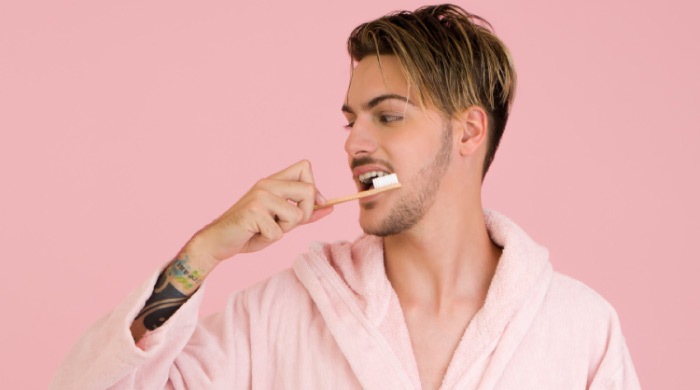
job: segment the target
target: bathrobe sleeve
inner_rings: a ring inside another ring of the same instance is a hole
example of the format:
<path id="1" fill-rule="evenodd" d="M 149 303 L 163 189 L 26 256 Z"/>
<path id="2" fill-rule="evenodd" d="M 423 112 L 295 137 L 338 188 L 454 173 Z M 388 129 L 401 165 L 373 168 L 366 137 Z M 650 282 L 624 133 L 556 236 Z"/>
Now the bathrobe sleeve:
<path id="1" fill-rule="evenodd" d="M 214 388 L 213 382 L 228 383 L 233 388 L 250 388 L 250 356 L 249 319 L 244 292 L 234 294 L 223 312 L 201 320 L 197 316 L 204 291 L 204 285 L 159 328 L 147 333 L 136 345 L 129 330 L 130 325 L 151 294 L 159 273 L 156 273 L 135 291 L 110 314 L 96 323 L 81 337 L 57 372 L 51 385 L 51 389 L 113 389 Z"/>
<path id="2" fill-rule="evenodd" d="M 594 390 L 602 389 L 609 390 L 625 390 L 640 389 L 640 384 L 637 377 L 630 353 L 626 344 L 622 331 L 618 316 L 613 307 L 606 302 L 610 314 L 609 319 L 606 343 L 604 353 L 590 384 L 589 389 Z"/>

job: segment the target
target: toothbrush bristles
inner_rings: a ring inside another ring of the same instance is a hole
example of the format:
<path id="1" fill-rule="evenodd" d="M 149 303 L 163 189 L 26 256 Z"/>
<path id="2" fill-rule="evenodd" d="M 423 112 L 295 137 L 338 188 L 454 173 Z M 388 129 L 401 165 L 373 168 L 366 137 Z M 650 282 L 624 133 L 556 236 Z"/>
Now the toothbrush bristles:
<path id="1" fill-rule="evenodd" d="M 372 180 L 374 188 L 379 188 L 394 184 L 398 184 L 399 183 L 397 175 L 394 172 L 393 174 L 385 175 L 386 176 L 377 177 Z"/>

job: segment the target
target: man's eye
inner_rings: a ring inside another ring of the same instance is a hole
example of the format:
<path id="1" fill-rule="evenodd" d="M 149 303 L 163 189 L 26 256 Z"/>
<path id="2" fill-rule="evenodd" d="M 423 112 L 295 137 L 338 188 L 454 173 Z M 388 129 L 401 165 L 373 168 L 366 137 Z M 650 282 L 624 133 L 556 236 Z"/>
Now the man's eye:
<path id="1" fill-rule="evenodd" d="M 344 128 L 348 130 L 352 129 L 352 128 L 354 124 L 354 122 L 350 122 L 342 127 L 344 127 Z"/>
<path id="2" fill-rule="evenodd" d="M 398 115 L 380 115 L 379 118 L 381 123 L 389 123 L 393 122 L 400 121 L 404 118 L 403 117 Z"/>

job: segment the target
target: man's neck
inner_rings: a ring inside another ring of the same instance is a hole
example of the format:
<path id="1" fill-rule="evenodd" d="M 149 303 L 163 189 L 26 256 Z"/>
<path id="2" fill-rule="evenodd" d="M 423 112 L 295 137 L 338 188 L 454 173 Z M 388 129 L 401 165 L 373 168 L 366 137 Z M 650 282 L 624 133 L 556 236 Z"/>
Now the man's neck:
<path id="1" fill-rule="evenodd" d="M 478 206 L 459 211 L 432 209 L 421 222 L 409 231 L 384 238 L 386 273 L 403 305 L 418 306 L 438 314 L 447 312 L 457 303 L 467 301 L 471 302 L 484 300 L 501 252 L 500 248 L 491 241 L 485 226 L 483 212 L 478 201 Z"/>

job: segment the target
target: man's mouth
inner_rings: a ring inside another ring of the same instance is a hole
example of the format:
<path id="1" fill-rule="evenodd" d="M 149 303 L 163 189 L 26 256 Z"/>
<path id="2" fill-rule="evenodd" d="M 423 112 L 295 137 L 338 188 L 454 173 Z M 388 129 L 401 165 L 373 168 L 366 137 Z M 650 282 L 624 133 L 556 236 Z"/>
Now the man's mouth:
<path id="1" fill-rule="evenodd" d="M 373 181 L 374 178 L 385 176 L 390 174 L 389 172 L 381 171 L 369 171 L 358 176 L 358 180 L 360 184 L 362 191 L 369 190 L 374 188 Z"/>

